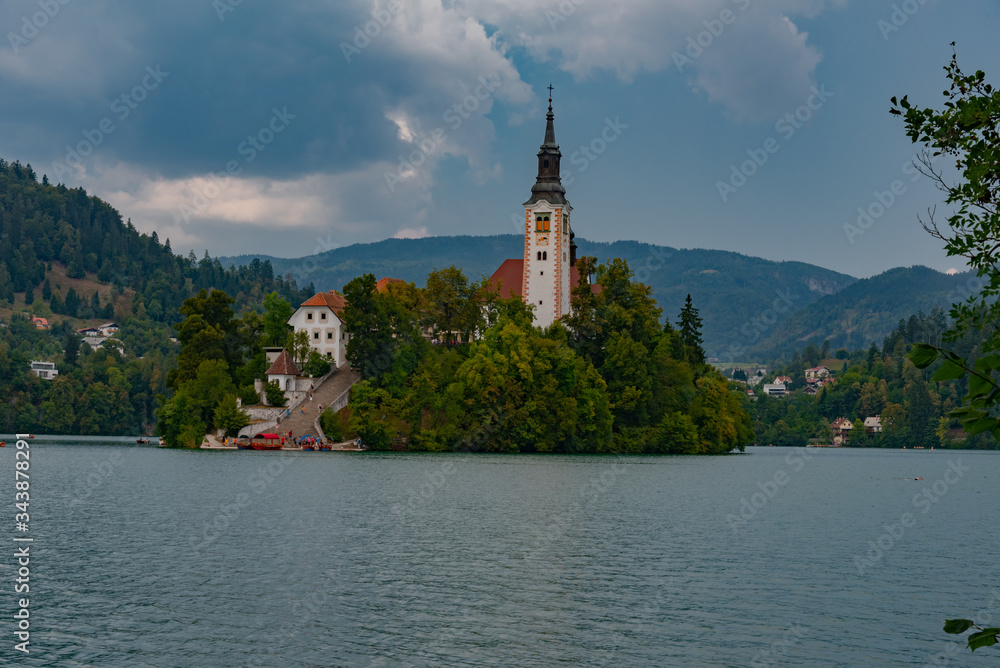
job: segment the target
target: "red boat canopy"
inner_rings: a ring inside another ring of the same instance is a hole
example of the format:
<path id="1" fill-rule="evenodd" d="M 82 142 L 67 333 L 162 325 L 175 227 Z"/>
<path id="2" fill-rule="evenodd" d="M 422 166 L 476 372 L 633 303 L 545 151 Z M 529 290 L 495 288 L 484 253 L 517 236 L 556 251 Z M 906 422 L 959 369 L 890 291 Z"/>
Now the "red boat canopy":
<path id="1" fill-rule="evenodd" d="M 277 434 L 273 433 L 260 433 L 253 438 L 274 439 L 278 439 L 281 437 Z"/>

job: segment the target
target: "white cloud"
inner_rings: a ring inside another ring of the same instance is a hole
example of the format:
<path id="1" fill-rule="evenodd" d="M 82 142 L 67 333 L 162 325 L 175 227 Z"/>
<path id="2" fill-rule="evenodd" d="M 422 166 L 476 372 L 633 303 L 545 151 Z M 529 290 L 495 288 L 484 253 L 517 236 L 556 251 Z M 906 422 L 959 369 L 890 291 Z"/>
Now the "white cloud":
<path id="1" fill-rule="evenodd" d="M 424 226 L 413 228 L 404 228 L 397 231 L 393 238 L 400 239 L 418 239 L 428 237 L 428 228 Z"/>

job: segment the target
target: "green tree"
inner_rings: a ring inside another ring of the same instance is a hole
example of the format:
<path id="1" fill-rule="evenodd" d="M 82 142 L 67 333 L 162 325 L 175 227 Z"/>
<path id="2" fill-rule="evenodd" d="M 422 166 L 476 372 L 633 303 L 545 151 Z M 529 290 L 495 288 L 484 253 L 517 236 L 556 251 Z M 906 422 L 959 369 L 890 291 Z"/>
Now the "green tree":
<path id="1" fill-rule="evenodd" d="M 264 345 L 277 346 L 282 345 L 286 340 L 289 328 L 288 322 L 294 312 L 292 305 L 276 291 L 272 291 L 264 299 L 263 305 L 265 310 L 263 321 L 263 327 L 266 341 Z"/>
<path id="2" fill-rule="evenodd" d="M 468 279 L 458 267 L 452 266 L 441 270 L 436 269 L 429 274 L 423 292 L 423 324 L 432 332 L 434 337 L 448 341 L 458 338 L 467 343 L 473 334 L 482 329 L 485 323 L 480 298 L 483 286 Z"/>
<path id="3" fill-rule="evenodd" d="M 680 312 L 677 324 L 683 342 L 688 352 L 689 360 L 695 364 L 703 364 L 705 360 L 705 355 L 702 345 L 702 338 L 701 334 L 702 320 L 697 309 L 693 305 L 691 294 L 687 294 L 684 306 Z"/>
<path id="4" fill-rule="evenodd" d="M 250 416 L 240 407 L 235 394 L 226 394 L 219 402 L 215 408 L 214 417 L 214 422 L 216 427 L 225 431 L 226 435 L 230 437 L 234 437 L 238 434 L 239 430 L 250 423 Z"/>
<path id="5" fill-rule="evenodd" d="M 366 274 L 352 280 L 344 286 L 344 294 L 347 304 L 343 312 L 344 327 L 351 334 L 346 349 L 346 355 L 352 366 L 356 370 L 367 380 L 377 379 L 391 367 L 396 343 L 393 334 L 391 313 L 385 301 L 375 288 L 376 281 L 374 275 Z"/>
<path id="6" fill-rule="evenodd" d="M 269 406 L 285 406 L 287 402 L 287 399 L 284 391 L 277 380 L 273 380 L 265 383 L 264 390 L 265 398 Z"/>
<path id="7" fill-rule="evenodd" d="M 351 431 L 357 434 L 365 445 L 374 450 L 389 450 L 393 440 L 397 433 L 397 427 L 395 423 L 395 416 L 398 411 L 397 404 L 386 390 L 376 387 L 366 380 L 353 385 L 351 392 L 351 414 L 349 422 Z"/>

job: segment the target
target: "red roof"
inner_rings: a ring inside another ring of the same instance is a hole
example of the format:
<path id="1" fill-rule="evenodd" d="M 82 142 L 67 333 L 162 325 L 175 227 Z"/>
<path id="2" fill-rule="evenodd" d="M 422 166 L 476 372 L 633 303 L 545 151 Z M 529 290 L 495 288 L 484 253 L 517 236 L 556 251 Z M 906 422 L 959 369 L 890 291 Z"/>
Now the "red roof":
<path id="1" fill-rule="evenodd" d="M 295 363 L 287 351 L 283 349 L 270 368 L 266 371 L 266 375 L 299 375 L 299 370 Z"/>
<path id="2" fill-rule="evenodd" d="M 508 298 L 514 296 L 523 297 L 522 286 L 524 259 L 506 259 L 489 279 L 491 287 L 497 290 L 502 290 L 500 298 Z M 570 269 L 570 278 L 571 288 L 575 288 L 579 282 L 579 273 L 577 267 L 573 265 Z M 592 293 L 598 294 L 603 290 L 599 284 L 591 284 Z"/>
<path id="3" fill-rule="evenodd" d="M 339 316 L 342 312 L 346 305 L 346 301 L 343 295 L 332 290 L 328 292 L 318 293 L 303 303 L 301 306 L 328 307 Z"/>
<path id="4" fill-rule="evenodd" d="M 394 278 L 388 277 L 384 277 L 376 283 L 376 288 L 377 292 L 381 293 L 385 291 L 389 284 L 403 284 L 406 282 L 401 279 Z"/>

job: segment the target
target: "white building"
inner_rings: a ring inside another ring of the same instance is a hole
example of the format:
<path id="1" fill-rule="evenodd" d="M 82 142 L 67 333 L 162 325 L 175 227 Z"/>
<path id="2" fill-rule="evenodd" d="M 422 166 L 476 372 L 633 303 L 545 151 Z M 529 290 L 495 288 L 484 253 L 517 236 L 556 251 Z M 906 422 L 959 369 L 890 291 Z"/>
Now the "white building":
<path id="1" fill-rule="evenodd" d="M 867 432 L 873 434 L 882 433 L 883 430 L 880 416 L 876 416 L 874 417 L 867 417 L 864 421 L 864 426 Z"/>
<path id="2" fill-rule="evenodd" d="M 330 292 L 318 293 L 302 304 L 288 321 L 294 332 L 305 331 L 309 336 L 310 347 L 329 360 L 337 369 L 346 363 L 346 345 L 348 337 L 341 316 L 346 305 L 344 296 L 332 290 Z"/>
<path id="3" fill-rule="evenodd" d="M 764 384 L 762 391 L 769 396 L 784 396 L 786 393 L 786 387 L 784 383 L 774 383 L 770 384 Z"/>
<path id="4" fill-rule="evenodd" d="M 55 363 L 51 362 L 36 361 L 32 361 L 30 366 L 33 373 L 40 378 L 46 380 L 53 380 L 59 373 L 56 368 Z"/>

